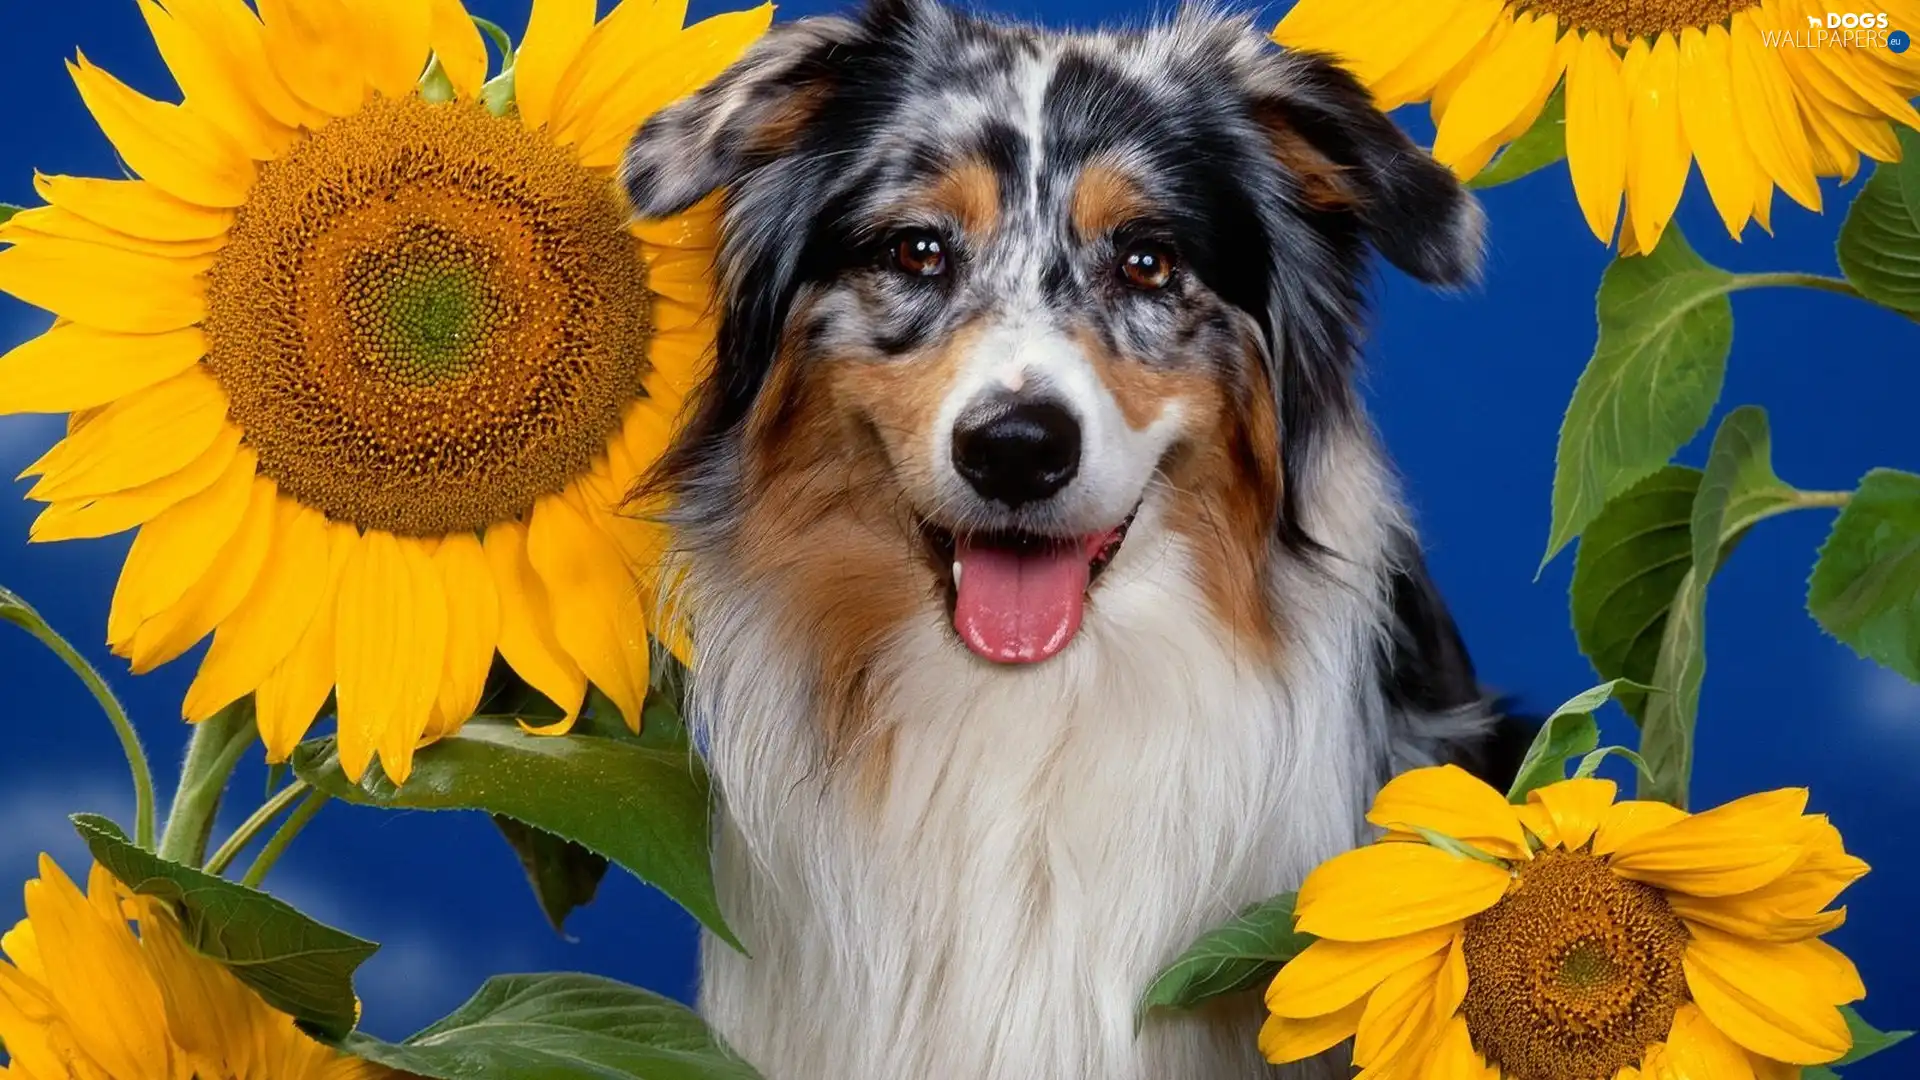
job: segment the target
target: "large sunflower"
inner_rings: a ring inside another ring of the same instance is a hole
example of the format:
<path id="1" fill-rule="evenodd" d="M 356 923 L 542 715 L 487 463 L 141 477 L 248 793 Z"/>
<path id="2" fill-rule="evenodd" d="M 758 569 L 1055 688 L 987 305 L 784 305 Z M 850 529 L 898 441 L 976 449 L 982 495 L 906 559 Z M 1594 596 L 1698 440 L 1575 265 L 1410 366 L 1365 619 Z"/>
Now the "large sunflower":
<path id="1" fill-rule="evenodd" d="M 272 1009 L 221 966 L 190 951 L 173 917 L 154 901 L 130 896 L 107 872 L 95 864 L 85 894 L 44 854 L 39 878 L 25 885 L 26 918 L 0 940 L 8 962 L 0 962 L 0 1038 L 9 1059 L 0 1076 L 31 1080 L 367 1080 L 399 1074 L 337 1053 L 299 1032 L 291 1018 Z"/>
<path id="2" fill-rule="evenodd" d="M 1820 210 L 1819 175 L 1852 179 L 1862 154 L 1883 161 L 1898 160 L 1899 146 L 1890 121 L 1920 128 L 1920 117 L 1908 100 L 1920 89 L 1920 51 L 1896 52 L 1884 45 L 1886 30 L 1847 37 L 1809 29 L 1809 16 L 1824 26 L 1829 4 L 1816 0 L 1300 0 L 1274 31 L 1281 45 L 1329 52 L 1351 67 L 1385 109 L 1429 99 L 1438 130 L 1433 153 L 1465 179 L 1480 172 L 1500 147 L 1531 127 L 1564 74 L 1567 158 L 1577 199 L 1590 228 L 1605 243 L 1614 235 L 1624 191 L 1627 209 L 1619 246 L 1627 252 L 1652 250 L 1674 213 L 1693 159 L 1728 230 L 1737 238 L 1750 218 L 1768 229 L 1774 187 L 1809 209 Z M 1920 1 L 1877 0 L 1838 8 L 1885 11 L 1893 29 L 1920 29 Z"/>
<path id="3" fill-rule="evenodd" d="M 1269 988 L 1261 1048 L 1274 1061 L 1298 1060 L 1354 1037 L 1353 1059 L 1365 1080 L 1783 1080 L 1846 1054 L 1852 1038 L 1838 1006 L 1865 996 L 1853 963 L 1819 938 L 1844 920 L 1844 909 L 1826 910 L 1842 889 L 1867 871 L 1824 817 L 1804 815 L 1804 789 L 1757 794 L 1693 816 L 1661 803 L 1621 801 L 1611 780 L 1575 779 L 1540 788 L 1520 807 L 1455 766 L 1404 773 L 1381 790 L 1368 820 L 1390 831 L 1381 842 L 1335 858 L 1310 874 L 1298 895 L 1299 929 L 1321 937 L 1281 970 Z"/>
<path id="4" fill-rule="evenodd" d="M 657 457 L 707 351 L 712 206 L 636 227 L 611 177 L 628 137 L 648 115 L 714 76 L 769 25 L 770 5 L 683 27 L 682 0 L 627 0 L 596 24 L 594 0 L 537 0 L 511 71 L 489 84 L 486 46 L 459 0 L 258 0 L 139 0 L 154 40 L 185 94 L 181 106 L 145 98 L 80 56 L 69 67 L 84 101 L 137 180 L 38 176 L 46 206 L 20 213 L 0 229 L 0 288 L 57 315 L 52 329 L 0 359 L 0 412 L 72 412 L 67 437 L 31 467 L 31 497 L 50 504 L 32 527 L 34 541 L 97 537 L 139 526 L 109 612 L 108 643 L 143 673 L 214 635 L 183 710 L 198 722 L 252 691 L 269 756 L 283 760 L 335 693 L 342 764 L 357 779 L 376 755 L 394 781 L 406 778 L 417 745 L 455 729 L 474 710 L 495 651 L 572 719 L 592 682 L 636 728 L 648 681 L 647 628 L 683 647 L 652 600 L 659 535 L 616 509 L 636 477 Z"/>

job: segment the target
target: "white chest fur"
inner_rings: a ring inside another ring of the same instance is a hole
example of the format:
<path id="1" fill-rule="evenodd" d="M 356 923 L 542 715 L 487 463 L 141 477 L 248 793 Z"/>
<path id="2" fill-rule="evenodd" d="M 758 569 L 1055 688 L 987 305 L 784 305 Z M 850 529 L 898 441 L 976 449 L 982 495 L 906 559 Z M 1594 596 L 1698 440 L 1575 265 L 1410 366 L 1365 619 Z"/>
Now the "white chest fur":
<path id="1" fill-rule="evenodd" d="M 719 1030 L 771 1080 L 1234 1080 L 1270 1075 L 1254 1047 L 1257 1013 L 1156 1019 L 1136 1038 L 1133 1006 L 1155 972 L 1197 936 L 1250 903 L 1295 886 L 1308 868 L 1359 839 L 1380 724 L 1366 651 L 1373 647 L 1364 590 L 1323 578 L 1291 580 L 1285 644 L 1277 658 L 1242 658 L 1207 611 L 1181 547 L 1163 532 L 1153 547 L 1132 543 L 1101 584 L 1081 637 L 1060 657 L 1034 668 L 995 668 L 963 652 L 935 616 L 906 630 L 877 673 L 883 722 L 891 731 L 891 765 L 880 782 L 823 763 L 802 663 L 736 600 L 727 616 L 703 611 L 703 659 L 694 701 L 726 807 L 721 839 L 721 889 L 730 920 L 753 951 L 751 960 L 709 941 L 702 1004 Z"/>

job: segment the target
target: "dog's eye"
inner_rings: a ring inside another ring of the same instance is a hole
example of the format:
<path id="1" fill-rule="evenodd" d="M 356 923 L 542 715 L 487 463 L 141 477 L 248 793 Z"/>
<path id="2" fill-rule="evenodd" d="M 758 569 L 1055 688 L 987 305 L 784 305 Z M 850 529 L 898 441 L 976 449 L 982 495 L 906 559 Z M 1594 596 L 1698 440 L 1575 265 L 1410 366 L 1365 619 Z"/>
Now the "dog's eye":
<path id="1" fill-rule="evenodd" d="M 1120 274 L 1127 284 L 1141 290 L 1156 291 L 1165 288 L 1172 280 L 1175 268 L 1174 254 L 1164 245 L 1152 243 L 1137 243 L 1122 249 L 1119 265 Z"/>
<path id="2" fill-rule="evenodd" d="M 898 234 L 891 240 L 888 251 L 891 265 L 901 272 L 910 276 L 926 278 L 942 276 L 947 272 L 949 264 L 948 245 L 937 235 L 928 231 L 914 230 Z"/>

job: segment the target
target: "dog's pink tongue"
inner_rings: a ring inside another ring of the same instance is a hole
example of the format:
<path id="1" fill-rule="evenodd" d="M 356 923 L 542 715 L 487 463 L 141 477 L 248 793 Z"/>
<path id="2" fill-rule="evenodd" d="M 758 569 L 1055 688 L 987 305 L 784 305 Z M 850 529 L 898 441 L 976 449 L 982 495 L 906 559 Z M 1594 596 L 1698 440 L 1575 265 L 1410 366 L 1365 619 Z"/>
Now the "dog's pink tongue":
<path id="1" fill-rule="evenodd" d="M 1054 548 L 1017 551 L 975 546 L 961 538 L 956 546 L 957 596 L 953 625 L 961 638 L 978 656 L 1000 663 L 1034 663 L 1048 659 L 1066 647 L 1080 627 L 1090 574 L 1089 557 L 1075 544 L 1062 544 Z"/>

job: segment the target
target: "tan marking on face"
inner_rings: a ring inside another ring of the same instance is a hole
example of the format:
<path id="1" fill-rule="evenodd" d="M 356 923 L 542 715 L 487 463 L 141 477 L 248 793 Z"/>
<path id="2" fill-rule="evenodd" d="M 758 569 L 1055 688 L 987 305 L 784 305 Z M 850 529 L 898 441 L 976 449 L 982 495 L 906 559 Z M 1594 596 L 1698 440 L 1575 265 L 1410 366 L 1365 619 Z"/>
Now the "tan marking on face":
<path id="1" fill-rule="evenodd" d="M 1001 211 L 999 181 L 996 172 L 981 158 L 967 158 L 951 166 L 934 178 L 910 191 L 894 202 L 887 212 L 895 216 L 906 217 L 930 211 L 954 219 L 968 235 L 990 236 L 999 225 Z"/>
<path id="2" fill-rule="evenodd" d="M 859 791 L 878 797 L 887 790 L 891 742 L 877 726 L 876 701 L 884 689 L 873 682 L 877 659 L 899 629 L 937 598 L 941 572 L 921 538 L 910 492 L 919 491 L 932 473 L 930 428 L 973 333 L 964 332 L 919 355 L 887 360 L 801 356 L 790 334 L 746 426 L 747 475 L 735 560 L 748 581 L 774 590 L 783 635 L 813 653 L 820 679 L 817 717 L 832 766 L 851 769 Z"/>
<path id="3" fill-rule="evenodd" d="M 1210 377 L 1192 372 L 1158 368 L 1110 351 L 1092 328 L 1082 326 L 1071 329 L 1070 335 L 1094 369 L 1095 375 L 1113 396 L 1128 426 L 1136 431 L 1144 431 L 1159 419 L 1169 404 L 1215 393 Z"/>
<path id="4" fill-rule="evenodd" d="M 1132 176 L 1114 163 L 1096 159 L 1085 164 L 1076 180 L 1070 203 L 1070 216 L 1079 238 L 1085 243 L 1104 236 L 1116 228 L 1144 216 L 1150 208 L 1146 195 Z"/>
<path id="5" fill-rule="evenodd" d="M 749 149 L 756 154 L 776 156 L 790 152 L 796 147 L 803 132 L 829 97 L 828 87 L 810 83 L 795 89 L 770 110 L 766 117 L 754 130 L 749 141 Z"/>
<path id="6" fill-rule="evenodd" d="M 1269 117 L 1266 124 L 1270 143 L 1278 160 L 1298 181 L 1308 204 L 1320 210 L 1341 211 L 1353 208 L 1358 197 L 1343 167 L 1331 160 L 1300 133 L 1280 118 Z"/>

